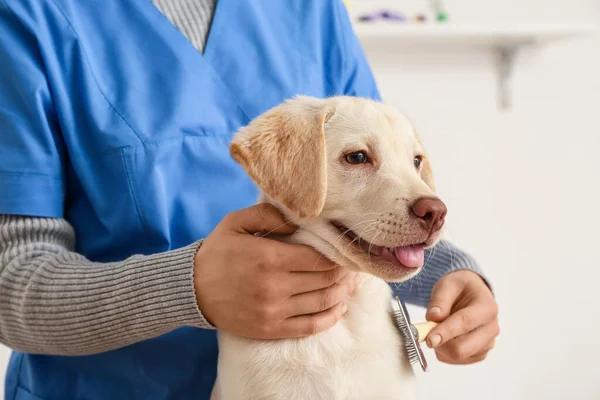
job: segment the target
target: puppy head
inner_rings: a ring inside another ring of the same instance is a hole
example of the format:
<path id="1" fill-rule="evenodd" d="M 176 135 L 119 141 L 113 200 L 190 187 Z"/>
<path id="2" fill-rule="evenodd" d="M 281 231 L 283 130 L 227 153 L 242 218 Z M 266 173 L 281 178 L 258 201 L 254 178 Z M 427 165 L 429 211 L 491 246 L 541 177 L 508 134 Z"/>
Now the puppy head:
<path id="1" fill-rule="evenodd" d="M 230 147 L 233 158 L 241 164 L 265 195 L 265 199 L 275 205 L 300 228 L 296 240 L 310 244 L 337 263 L 354 270 L 371 273 L 389 281 L 403 281 L 418 273 L 424 262 L 423 249 L 434 246 L 441 236 L 446 212 L 445 204 L 435 195 L 431 168 L 422 144 L 409 121 L 392 107 L 366 99 L 347 97 L 334 97 L 322 100 L 308 97 L 296 97 L 262 114 L 237 133 Z"/>

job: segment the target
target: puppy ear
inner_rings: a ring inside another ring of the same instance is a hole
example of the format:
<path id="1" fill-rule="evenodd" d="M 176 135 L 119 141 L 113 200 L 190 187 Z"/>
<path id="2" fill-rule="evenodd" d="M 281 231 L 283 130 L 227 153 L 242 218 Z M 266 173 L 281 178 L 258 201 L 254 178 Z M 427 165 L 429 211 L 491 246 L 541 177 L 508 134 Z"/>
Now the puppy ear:
<path id="1" fill-rule="evenodd" d="M 333 114 L 333 109 L 323 100 L 301 96 L 288 101 L 262 114 L 237 133 L 230 146 L 230 154 L 245 170 L 263 192 L 301 218 L 311 218 L 320 214 L 324 206 L 327 188 L 327 174 L 324 124 Z"/>

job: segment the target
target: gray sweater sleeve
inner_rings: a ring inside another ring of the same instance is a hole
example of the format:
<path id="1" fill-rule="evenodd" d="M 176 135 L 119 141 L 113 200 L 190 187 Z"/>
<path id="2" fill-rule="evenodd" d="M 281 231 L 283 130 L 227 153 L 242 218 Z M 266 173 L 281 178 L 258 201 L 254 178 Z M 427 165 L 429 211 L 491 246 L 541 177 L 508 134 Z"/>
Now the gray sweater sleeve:
<path id="1" fill-rule="evenodd" d="M 0 215 L 0 342 L 15 350 L 30 353 L 65 355 L 84 355 L 108 351 L 161 335 L 183 326 L 213 328 L 203 317 L 197 306 L 193 283 L 193 258 L 200 242 L 176 250 L 148 256 L 133 256 L 121 262 L 109 263 L 95 263 L 74 252 L 75 234 L 67 220 Z"/>

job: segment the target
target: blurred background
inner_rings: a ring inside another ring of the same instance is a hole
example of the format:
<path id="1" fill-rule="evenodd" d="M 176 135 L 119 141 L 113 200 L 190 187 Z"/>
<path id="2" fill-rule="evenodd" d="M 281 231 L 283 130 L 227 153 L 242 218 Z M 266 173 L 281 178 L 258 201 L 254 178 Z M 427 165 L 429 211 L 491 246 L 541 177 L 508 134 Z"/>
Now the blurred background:
<path id="1" fill-rule="evenodd" d="M 440 3 L 449 20 L 438 23 L 427 0 L 351 0 L 346 3 L 385 100 L 403 110 L 415 122 L 433 161 L 438 189 L 449 208 L 448 229 L 450 239 L 476 256 L 494 288 L 500 307 L 501 334 L 496 347 L 485 362 L 472 366 L 447 366 L 436 361 L 433 352 L 425 350 L 432 369 L 427 375 L 418 371 L 420 399 L 472 400 L 523 399 L 600 400 L 600 351 L 599 336 L 600 258 L 594 250 L 598 247 L 600 156 L 600 31 L 586 28 L 600 23 L 600 2 L 593 0 L 459 0 Z M 507 50 L 518 49 L 510 80 L 501 85 L 500 46 L 509 44 Z M 358 22 L 360 16 L 386 10 L 403 13 L 410 20 Z M 0 373 L 3 377 L 10 351 L 0 347 Z M 424 309 L 410 308 L 413 321 L 424 318 Z M 506 87 L 507 105 L 500 102 L 501 86 Z M 419 13 L 425 13 L 426 22 L 413 21 Z"/>

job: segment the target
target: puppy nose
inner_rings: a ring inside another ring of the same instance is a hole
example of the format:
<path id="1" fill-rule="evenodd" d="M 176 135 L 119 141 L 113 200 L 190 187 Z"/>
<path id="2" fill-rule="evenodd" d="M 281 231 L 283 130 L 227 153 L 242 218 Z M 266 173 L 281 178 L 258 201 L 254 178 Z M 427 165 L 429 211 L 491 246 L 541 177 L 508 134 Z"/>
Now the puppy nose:
<path id="1" fill-rule="evenodd" d="M 425 198 L 420 198 L 415 201 L 412 206 L 412 210 L 414 214 L 425 229 L 433 233 L 438 231 L 442 228 L 447 211 L 446 205 L 440 200 L 436 198 L 424 197 Z"/>

